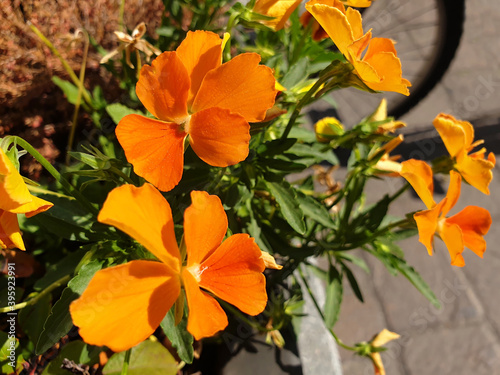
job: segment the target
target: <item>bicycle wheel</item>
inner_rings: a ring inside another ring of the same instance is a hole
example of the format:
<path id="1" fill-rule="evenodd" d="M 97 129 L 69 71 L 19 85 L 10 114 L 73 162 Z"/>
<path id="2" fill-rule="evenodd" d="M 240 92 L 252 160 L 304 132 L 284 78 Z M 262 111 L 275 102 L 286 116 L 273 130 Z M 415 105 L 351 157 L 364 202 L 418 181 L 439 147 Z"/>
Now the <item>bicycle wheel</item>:
<path id="1" fill-rule="evenodd" d="M 363 11 L 363 23 L 365 31 L 372 28 L 375 37 L 385 37 L 397 41 L 396 48 L 402 63 L 403 77 L 409 79 L 412 84 L 409 97 L 394 93 L 371 94 L 351 88 L 334 92 L 332 96 L 338 104 L 337 113 L 341 120 L 348 124 L 358 123 L 362 118 L 371 113 L 383 97 L 388 98 L 389 114 L 396 117 L 400 117 L 412 108 L 431 91 L 444 75 L 454 57 L 459 44 L 463 29 L 465 5 L 465 0 L 376 0 L 372 6 Z"/>

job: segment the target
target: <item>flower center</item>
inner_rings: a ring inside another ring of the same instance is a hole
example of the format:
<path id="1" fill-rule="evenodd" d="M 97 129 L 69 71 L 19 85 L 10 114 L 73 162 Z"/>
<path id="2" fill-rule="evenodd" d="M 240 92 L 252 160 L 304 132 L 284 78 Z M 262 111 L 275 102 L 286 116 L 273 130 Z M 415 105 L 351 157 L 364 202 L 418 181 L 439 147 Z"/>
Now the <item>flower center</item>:
<path id="1" fill-rule="evenodd" d="M 178 123 L 182 131 L 189 133 L 189 128 L 191 117 L 191 115 L 188 115 L 188 116 L 182 119 L 180 119 Z"/>
<path id="2" fill-rule="evenodd" d="M 203 267 L 199 264 L 193 264 L 193 265 L 188 267 L 187 269 L 195 278 L 198 283 L 201 281 L 201 276 L 203 272 L 207 269 L 207 267 Z"/>

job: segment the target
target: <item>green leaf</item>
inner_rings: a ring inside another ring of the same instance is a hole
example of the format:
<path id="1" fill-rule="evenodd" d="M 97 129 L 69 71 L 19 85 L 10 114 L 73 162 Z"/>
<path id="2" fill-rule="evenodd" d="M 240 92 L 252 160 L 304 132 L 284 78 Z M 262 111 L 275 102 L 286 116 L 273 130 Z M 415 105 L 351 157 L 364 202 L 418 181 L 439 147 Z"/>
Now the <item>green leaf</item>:
<path id="1" fill-rule="evenodd" d="M 414 268 L 409 265 L 402 259 L 394 256 L 396 267 L 420 292 L 423 295 L 437 308 L 441 307 L 440 301 L 437 298 L 429 286 L 418 273 Z"/>
<path id="2" fill-rule="evenodd" d="M 45 322 L 44 328 L 36 346 L 36 355 L 42 354 L 58 342 L 61 337 L 67 334 L 73 325 L 69 309 L 69 304 L 81 295 L 96 272 L 102 268 L 103 261 L 93 260 L 81 268 L 77 276 L 70 280 L 67 287 L 63 291 L 61 297 L 54 305 L 49 316 Z"/>
<path id="3" fill-rule="evenodd" d="M 77 201 L 70 199 L 48 195 L 40 195 L 38 196 L 55 204 L 51 209 L 37 215 L 30 219 L 34 221 L 38 224 L 52 233 L 67 239 L 77 241 L 88 241 L 98 239 L 90 228 L 93 222 L 91 215 L 81 207 Z"/>
<path id="4" fill-rule="evenodd" d="M 368 266 L 365 261 L 361 258 L 353 255 L 351 254 L 353 253 L 345 251 L 343 252 L 335 252 L 335 256 L 338 258 L 344 259 L 351 262 L 359 267 L 369 274 L 370 270 Z"/>
<path id="5" fill-rule="evenodd" d="M 342 302 L 343 292 L 342 279 L 341 275 L 333 265 L 330 266 L 328 273 L 328 277 L 326 291 L 326 298 L 325 302 L 324 313 L 325 323 L 328 328 L 332 329 L 337 321 L 339 316 L 340 308 Z"/>
<path id="6" fill-rule="evenodd" d="M 78 95 L 78 87 L 68 81 L 62 79 L 56 76 L 52 76 L 52 81 L 62 90 L 66 97 L 68 101 L 69 102 L 74 105 L 76 104 Z"/>
<path id="7" fill-rule="evenodd" d="M 295 191 L 288 182 L 284 181 L 281 183 L 265 181 L 270 192 L 274 197 L 279 205 L 283 216 L 289 224 L 297 233 L 302 234 L 306 233 L 306 227 L 304 221 L 304 215 L 298 204 Z"/>
<path id="8" fill-rule="evenodd" d="M 71 372 L 61 367 L 64 359 L 72 360 L 76 365 L 93 365 L 99 361 L 99 354 L 102 348 L 93 346 L 89 346 L 82 341 L 73 341 L 63 346 L 61 351 L 56 358 L 52 359 L 41 375 L 67 375 Z"/>
<path id="9" fill-rule="evenodd" d="M 117 125 L 121 119 L 125 116 L 131 114 L 136 114 L 144 116 L 144 113 L 140 111 L 129 108 L 119 103 L 114 103 L 106 106 L 106 111 L 108 114 Z"/>
<path id="10" fill-rule="evenodd" d="M 342 263 L 343 270 L 345 273 L 356 297 L 362 302 L 364 302 L 364 301 L 361 290 L 354 275 L 350 269 Z"/>
<path id="11" fill-rule="evenodd" d="M 310 145 L 301 143 L 297 143 L 287 151 L 287 154 L 290 154 L 300 158 L 304 158 L 311 159 L 312 163 L 310 164 L 318 164 L 326 161 L 333 165 L 338 165 L 339 161 L 337 157 L 331 148 L 322 144 L 316 143 Z"/>
<path id="12" fill-rule="evenodd" d="M 165 347 L 161 343 L 147 340 L 141 343 L 132 349 L 128 370 L 128 375 L 177 375 L 177 364 L 175 360 Z M 123 364 L 125 357 L 125 352 L 121 352 L 113 355 L 106 364 L 103 370 L 103 375 L 120 375 L 122 370 Z"/>
<path id="13" fill-rule="evenodd" d="M 390 197 L 386 194 L 382 199 L 369 209 L 365 214 L 366 223 L 365 224 L 366 228 L 371 231 L 375 231 L 379 227 L 386 215 L 388 210 L 389 205 L 391 201 Z"/>
<path id="14" fill-rule="evenodd" d="M 192 335 L 187 331 L 187 320 L 185 316 L 180 323 L 175 327 L 175 321 L 173 309 L 170 310 L 162 321 L 161 326 L 168 338 L 171 342 L 173 346 L 177 351 L 179 358 L 183 361 L 187 363 L 192 363 L 194 354 L 193 343 L 194 340 Z"/>
<path id="15" fill-rule="evenodd" d="M 46 288 L 53 283 L 60 279 L 66 275 L 73 273 L 76 267 L 85 254 L 88 249 L 87 248 L 83 248 L 68 254 L 61 260 L 57 263 L 53 265 L 49 266 L 44 276 L 36 281 L 33 288 L 37 291 L 40 291 Z"/>
<path id="16" fill-rule="evenodd" d="M 290 90 L 298 84 L 303 81 L 307 78 L 307 72 L 309 63 L 307 57 L 303 57 L 296 62 L 288 71 L 285 75 L 279 82 L 288 90 Z"/>
<path id="17" fill-rule="evenodd" d="M 336 226 L 328 211 L 325 206 L 310 196 L 307 196 L 301 192 L 297 192 L 297 198 L 300 207 L 303 211 L 304 215 L 316 221 L 326 227 L 332 229 L 336 229 Z"/>
<path id="18" fill-rule="evenodd" d="M 26 307 L 19 312 L 19 324 L 25 334 L 29 337 L 32 342 L 36 343 L 38 340 L 43 329 L 43 325 L 49 314 L 51 309 L 51 296 L 52 295 L 48 294 L 38 300 L 36 304 L 31 306 Z"/>

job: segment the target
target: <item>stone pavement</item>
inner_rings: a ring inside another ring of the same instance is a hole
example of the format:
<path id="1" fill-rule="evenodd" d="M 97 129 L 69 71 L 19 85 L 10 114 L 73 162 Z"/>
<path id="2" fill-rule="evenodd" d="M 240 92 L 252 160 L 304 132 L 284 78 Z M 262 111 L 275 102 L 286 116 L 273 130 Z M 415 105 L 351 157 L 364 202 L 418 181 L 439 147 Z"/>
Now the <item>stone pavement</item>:
<path id="1" fill-rule="evenodd" d="M 356 273 L 366 303 L 359 303 L 351 289 L 346 288 L 340 318 L 336 326 L 336 333 L 348 343 L 369 339 L 384 327 L 401 334 L 401 338 L 388 344 L 389 350 L 382 354 L 388 375 L 495 375 L 500 373 L 500 230 L 500 169 L 498 164 L 494 171 L 494 179 L 490 186 L 491 195 L 487 196 L 468 186 L 463 185 L 461 196 L 451 215 L 468 205 L 477 205 L 488 209 L 494 221 L 486 239 L 488 247 L 483 260 L 467 249 L 464 254 L 466 267 L 451 267 L 448 253 L 441 240 L 436 239 L 436 253 L 430 258 L 425 248 L 415 237 L 400 243 L 410 264 L 423 276 L 441 302 L 442 308 L 437 310 L 402 276 L 394 277 L 375 259 L 362 255 L 371 268 L 370 275 L 359 269 Z M 500 27 L 500 2 L 488 0 L 468 0 L 467 5 L 465 31 L 454 62 L 441 83 L 412 111 L 403 118 L 408 124 L 406 141 L 411 143 L 411 147 L 403 152 L 405 157 L 423 158 L 429 160 L 443 150 L 443 145 L 438 142 L 430 121 L 441 111 L 453 114 L 458 117 L 475 123 L 477 138 L 486 138 L 488 149 L 500 155 Z M 373 374 L 372 363 L 340 348 L 344 375 L 358 375 Z M 411 192 L 407 192 L 402 202 L 392 213 L 398 215 L 424 208 L 422 202 Z M 394 180 L 387 179 L 374 183 L 372 191 L 394 191 L 398 186 Z M 436 202 L 443 198 L 449 180 L 445 179 L 435 189 L 443 194 L 435 196 Z"/>

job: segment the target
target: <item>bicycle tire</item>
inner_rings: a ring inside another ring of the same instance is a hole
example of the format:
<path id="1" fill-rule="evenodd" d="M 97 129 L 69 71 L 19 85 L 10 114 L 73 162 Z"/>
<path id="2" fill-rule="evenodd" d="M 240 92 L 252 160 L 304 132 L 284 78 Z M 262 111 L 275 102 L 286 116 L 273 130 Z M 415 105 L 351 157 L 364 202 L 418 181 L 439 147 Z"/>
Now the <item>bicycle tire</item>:
<path id="1" fill-rule="evenodd" d="M 463 32 L 463 27 L 465 20 L 465 0 L 441 0 L 438 4 L 442 19 L 440 25 L 441 30 L 439 31 L 440 39 L 440 45 L 437 49 L 438 53 L 430 64 L 427 73 L 420 82 L 410 89 L 410 94 L 407 99 L 401 102 L 394 107 L 389 109 L 389 114 L 397 118 L 406 113 L 420 102 L 438 84 L 445 74 L 454 58 L 460 42 Z"/>

